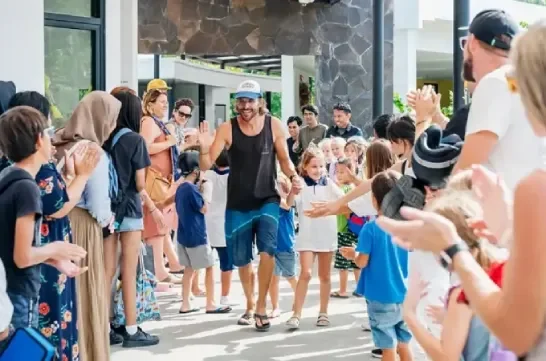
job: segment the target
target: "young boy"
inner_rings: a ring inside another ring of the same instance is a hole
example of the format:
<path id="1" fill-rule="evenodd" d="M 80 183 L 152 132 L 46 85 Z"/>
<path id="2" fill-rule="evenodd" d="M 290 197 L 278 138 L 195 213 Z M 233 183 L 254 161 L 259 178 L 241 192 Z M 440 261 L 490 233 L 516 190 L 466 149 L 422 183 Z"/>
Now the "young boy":
<path id="1" fill-rule="evenodd" d="M 206 293 L 206 313 L 210 314 L 227 313 L 231 311 L 231 307 L 216 307 L 214 297 L 214 284 L 213 273 L 214 259 L 211 246 L 208 242 L 204 216 L 207 211 L 207 205 L 197 185 L 200 179 L 201 173 L 199 169 L 199 153 L 195 151 L 187 151 L 181 154 L 178 165 L 184 179 L 176 191 L 175 202 L 178 220 L 177 240 L 179 244 L 178 253 L 180 264 L 186 267 L 182 282 L 182 305 L 179 313 L 184 314 L 197 312 L 200 308 L 192 308 L 190 304 L 190 293 L 192 280 L 195 272 L 201 269 L 206 269 L 205 281 Z"/>
<path id="2" fill-rule="evenodd" d="M 375 220 L 365 224 L 360 233 L 357 247 L 343 247 L 339 250 L 347 259 L 354 260 L 357 266 L 362 267 L 362 274 L 358 285 L 357 292 L 365 297 L 374 344 L 382 350 L 382 361 L 395 361 L 398 352 L 401 361 L 409 361 L 413 359 L 409 344 L 412 338 L 403 319 L 402 306 L 407 290 L 406 285 L 408 270 L 408 252 L 395 245 L 388 234 L 378 227 Z M 381 203 L 389 191 L 394 188 L 399 176 L 397 172 L 387 171 L 375 176 L 371 186 L 373 204 L 379 215 L 381 215 Z"/>
<path id="3" fill-rule="evenodd" d="M 16 107 L 3 114 L 0 118 L 0 149 L 14 164 L 0 172 L 0 228 L 3 233 L 0 259 L 6 268 L 7 293 L 14 307 L 11 322 L 13 328 L 38 327 L 38 299 L 40 283 L 40 263 L 47 263 L 55 267 L 70 277 L 77 275 L 81 269 L 70 261 L 80 261 L 86 254 L 85 250 L 77 245 L 62 241 L 53 242 L 40 247 L 40 234 L 42 215 L 41 193 L 35 181 L 35 177 L 42 165 L 48 162 L 51 156 L 51 139 L 54 129 L 39 111 L 29 107 Z"/>
<path id="4" fill-rule="evenodd" d="M 288 206 L 288 204 L 293 204 L 294 194 L 291 187 L 290 182 L 283 174 L 278 174 L 279 192 L 281 197 L 279 221 L 278 228 L 277 247 L 275 257 L 275 268 L 269 290 L 272 306 L 272 310 L 269 316 L 271 318 L 275 318 L 280 316 L 279 299 L 279 287 L 280 277 L 285 277 L 295 293 L 297 283 L 296 274 L 296 268 L 297 254 L 294 250 L 295 233 L 294 214 L 294 208 Z"/>
<path id="5" fill-rule="evenodd" d="M 229 296 L 232 279 L 232 272 L 234 268 L 232 257 L 229 253 L 226 245 L 225 226 L 225 212 L 227 200 L 227 185 L 229 174 L 229 163 L 226 149 L 220 153 L 215 163 L 215 167 L 211 170 L 206 171 L 204 177 L 212 189 L 211 200 L 209 204 L 208 210 L 205 215 L 207 234 L 211 247 L 217 251 L 220 265 L 221 275 L 221 295 L 220 304 L 227 306 L 235 305 L 229 301 Z"/>

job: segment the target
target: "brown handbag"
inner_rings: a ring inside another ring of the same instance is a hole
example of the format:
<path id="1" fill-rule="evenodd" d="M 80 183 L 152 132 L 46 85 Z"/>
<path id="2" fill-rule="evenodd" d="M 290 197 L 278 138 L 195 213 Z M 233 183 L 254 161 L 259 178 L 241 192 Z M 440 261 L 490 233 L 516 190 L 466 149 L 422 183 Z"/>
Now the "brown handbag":
<path id="1" fill-rule="evenodd" d="M 172 184 L 172 180 L 164 177 L 161 173 L 152 167 L 148 167 L 146 171 L 145 189 L 150 198 L 155 202 L 160 202 L 166 199 L 170 188 Z"/>

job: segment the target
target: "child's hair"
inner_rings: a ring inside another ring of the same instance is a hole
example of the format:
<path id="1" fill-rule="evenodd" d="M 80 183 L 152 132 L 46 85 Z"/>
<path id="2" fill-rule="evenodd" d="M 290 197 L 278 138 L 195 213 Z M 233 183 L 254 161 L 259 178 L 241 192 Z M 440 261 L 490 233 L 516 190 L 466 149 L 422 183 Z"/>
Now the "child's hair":
<path id="1" fill-rule="evenodd" d="M 468 169 L 463 171 L 459 172 L 452 176 L 448 182 L 446 187 L 446 191 L 472 191 L 472 169 Z"/>
<path id="2" fill-rule="evenodd" d="M 341 157 L 343 158 L 338 159 L 337 164 L 346 166 L 348 168 L 354 172 L 353 163 L 350 159 L 346 157 Z"/>
<path id="3" fill-rule="evenodd" d="M 396 183 L 400 177 L 400 174 L 394 171 L 390 170 L 386 170 L 377 174 L 372 180 L 371 189 L 372 194 L 376 201 L 380 207 L 385 197 L 396 185 Z"/>
<path id="4" fill-rule="evenodd" d="M 47 119 L 50 115 L 50 103 L 46 97 L 39 93 L 35 91 L 25 91 L 17 93 L 10 99 L 9 103 L 8 108 L 12 108 L 18 106 L 28 106 L 33 108 L 41 112 Z"/>
<path id="5" fill-rule="evenodd" d="M 37 152 L 36 145 L 39 137 L 41 137 L 48 126 L 48 122 L 44 116 L 40 111 L 28 106 L 17 106 L 0 115 L 0 149 L 7 158 L 16 163 L 21 161 L 31 156 Z"/>
<path id="6" fill-rule="evenodd" d="M 329 138 L 324 138 L 318 143 L 318 147 L 322 150 L 323 146 L 331 146 L 331 144 L 332 140 Z"/>
<path id="7" fill-rule="evenodd" d="M 347 142 L 344 138 L 340 137 L 332 137 L 334 138 L 330 138 L 332 144 L 335 143 L 339 145 L 344 148 Z"/>
<path id="8" fill-rule="evenodd" d="M 413 147 L 415 140 L 415 135 L 416 129 L 415 122 L 409 114 L 401 114 L 403 115 L 398 115 L 388 124 L 387 129 L 387 138 L 389 141 L 397 143 L 401 141 L 406 141 Z"/>
<path id="9" fill-rule="evenodd" d="M 491 264 L 493 256 L 492 247 L 488 242 L 479 238 L 468 224 L 468 220 L 481 217 L 482 213 L 481 207 L 474 197 L 472 192 L 468 191 L 459 191 L 455 192 L 448 192 L 444 193 L 426 205 L 426 210 L 440 215 L 452 222 L 455 226 L 459 236 L 467 245 L 481 267 L 487 270 Z"/>
<path id="10" fill-rule="evenodd" d="M 369 179 L 373 178 L 375 175 L 386 170 L 390 168 L 394 165 L 396 161 L 396 157 L 392 152 L 390 146 L 386 141 L 382 140 L 377 140 L 372 143 L 368 148 L 366 152 L 366 177 Z"/>
<path id="11" fill-rule="evenodd" d="M 298 167 L 299 171 L 299 172 L 302 176 L 306 176 L 307 174 L 305 170 L 305 169 L 312 159 L 317 158 L 319 158 L 325 161 L 323 152 L 319 146 L 315 145 L 314 143 L 310 143 L 308 147 L 304 152 L 302 156 L 302 158 Z"/>
<path id="12" fill-rule="evenodd" d="M 365 153 L 367 145 L 368 145 L 364 138 L 355 136 L 348 139 L 347 143 L 345 145 L 345 149 L 346 149 L 351 146 L 355 147 L 357 155 L 357 161 L 359 165 L 362 165 L 364 161 Z"/>
<path id="13" fill-rule="evenodd" d="M 222 168 L 229 167 L 229 161 L 228 154 L 226 149 L 224 149 L 219 155 L 215 162 L 216 167 Z"/>

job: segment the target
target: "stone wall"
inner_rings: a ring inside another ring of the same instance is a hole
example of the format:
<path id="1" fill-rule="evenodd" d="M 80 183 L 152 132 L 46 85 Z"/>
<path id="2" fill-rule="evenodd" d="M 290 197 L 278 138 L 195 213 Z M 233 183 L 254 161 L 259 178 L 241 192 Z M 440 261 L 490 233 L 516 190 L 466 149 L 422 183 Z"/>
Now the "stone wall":
<path id="1" fill-rule="evenodd" d="M 269 55 L 316 55 L 317 104 L 321 112 L 321 122 L 331 123 L 331 108 L 335 102 L 342 100 L 351 103 L 354 122 L 370 133 L 372 101 L 372 81 L 373 35 L 372 0 L 344 0 L 332 6 L 313 4 L 303 7 L 297 2 L 286 0 L 139 0 L 139 53 L 180 54 L 211 54 L 244 55 L 254 54 Z M 385 111 L 392 110 L 392 80 L 393 0 L 385 0 Z"/>

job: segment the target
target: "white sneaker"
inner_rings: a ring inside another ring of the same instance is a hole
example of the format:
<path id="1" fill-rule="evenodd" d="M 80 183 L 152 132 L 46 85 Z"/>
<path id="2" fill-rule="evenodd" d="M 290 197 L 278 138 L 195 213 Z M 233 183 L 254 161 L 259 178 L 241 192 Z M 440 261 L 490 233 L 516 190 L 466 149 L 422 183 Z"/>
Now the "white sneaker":
<path id="1" fill-rule="evenodd" d="M 230 301 L 229 297 L 225 296 L 222 296 L 220 300 L 220 304 L 224 306 L 233 306 L 238 305 L 238 303 Z"/>

